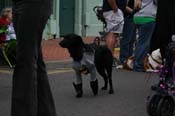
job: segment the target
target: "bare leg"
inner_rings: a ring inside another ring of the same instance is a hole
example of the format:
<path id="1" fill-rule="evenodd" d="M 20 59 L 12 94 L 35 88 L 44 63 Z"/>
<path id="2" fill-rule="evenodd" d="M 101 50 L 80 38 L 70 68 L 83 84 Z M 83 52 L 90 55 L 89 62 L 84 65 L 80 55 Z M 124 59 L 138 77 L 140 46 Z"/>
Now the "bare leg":
<path id="1" fill-rule="evenodd" d="M 119 33 L 115 34 L 111 32 L 107 35 L 107 37 L 106 42 L 107 46 L 110 50 L 113 56 L 113 59 L 115 57 L 114 54 L 114 50 L 116 42 L 118 43 L 119 41 L 119 34 L 117 34 Z"/>
<path id="2" fill-rule="evenodd" d="M 107 38 L 106 42 L 107 46 L 110 50 L 113 56 L 114 56 L 114 49 L 116 41 L 115 36 L 111 31 L 107 36 Z"/>

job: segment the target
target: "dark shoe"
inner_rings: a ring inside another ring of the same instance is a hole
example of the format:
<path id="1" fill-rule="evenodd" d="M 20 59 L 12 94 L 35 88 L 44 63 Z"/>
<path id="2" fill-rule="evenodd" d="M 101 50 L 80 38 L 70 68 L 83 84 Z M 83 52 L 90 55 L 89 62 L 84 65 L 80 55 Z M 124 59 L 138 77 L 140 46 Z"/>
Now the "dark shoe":
<path id="1" fill-rule="evenodd" d="M 98 80 L 96 78 L 96 81 L 91 81 L 90 84 L 94 95 L 97 95 L 98 93 Z"/>
<path id="2" fill-rule="evenodd" d="M 82 97 L 83 93 L 82 86 L 82 82 L 81 84 L 77 84 L 73 83 L 73 85 L 77 94 L 76 97 L 78 98 Z"/>

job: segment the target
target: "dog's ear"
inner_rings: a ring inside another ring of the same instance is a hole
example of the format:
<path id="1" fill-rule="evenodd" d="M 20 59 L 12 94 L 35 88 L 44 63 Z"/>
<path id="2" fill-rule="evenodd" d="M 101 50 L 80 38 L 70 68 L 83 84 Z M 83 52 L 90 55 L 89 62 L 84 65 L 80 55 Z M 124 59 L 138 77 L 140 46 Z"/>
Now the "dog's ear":
<path id="1" fill-rule="evenodd" d="M 76 47 L 84 45 L 83 41 L 81 37 L 82 36 L 80 36 L 76 34 L 69 34 L 64 36 L 64 40 L 68 41 L 66 42 L 69 43 L 71 46 Z"/>
<path id="2" fill-rule="evenodd" d="M 82 39 L 79 35 L 75 34 L 66 34 L 68 35 L 64 35 L 63 38 L 66 39 L 77 39 L 82 40 Z"/>
<path id="3" fill-rule="evenodd" d="M 143 63 L 144 65 L 144 70 L 147 71 L 150 67 L 148 59 L 150 57 L 147 55 L 144 59 Z"/>
<path id="4" fill-rule="evenodd" d="M 68 39 L 76 43 L 73 43 L 77 45 L 83 44 L 83 40 L 82 40 L 81 36 L 80 36 L 76 34 L 70 34 L 64 37 L 66 38 L 70 38 Z"/>
<path id="5" fill-rule="evenodd" d="M 65 41 L 64 39 L 60 41 L 59 44 L 60 46 L 64 48 L 68 48 L 68 46 L 70 45 L 66 44 L 66 39 Z"/>
<path id="6" fill-rule="evenodd" d="M 76 47 L 80 46 L 84 44 L 82 39 L 79 35 L 73 34 L 68 34 L 63 36 L 63 40 L 60 41 L 59 45 L 64 48 L 69 48 Z"/>

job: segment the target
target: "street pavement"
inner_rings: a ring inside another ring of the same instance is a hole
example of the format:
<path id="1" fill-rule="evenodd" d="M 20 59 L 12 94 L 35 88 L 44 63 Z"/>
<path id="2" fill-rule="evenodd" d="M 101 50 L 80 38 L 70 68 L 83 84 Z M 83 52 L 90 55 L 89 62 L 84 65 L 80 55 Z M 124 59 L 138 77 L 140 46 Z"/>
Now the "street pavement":
<path id="1" fill-rule="evenodd" d="M 83 77 L 83 89 L 84 93 L 83 97 L 79 99 L 75 98 L 75 92 L 72 85 L 72 81 L 74 76 L 74 72 L 71 68 L 71 61 L 64 62 L 48 62 L 47 67 L 49 78 L 50 84 L 53 94 L 55 102 L 57 112 L 58 116 L 148 116 L 146 110 L 146 97 L 152 94 L 152 91 L 150 90 L 150 86 L 158 82 L 158 75 L 156 74 L 137 72 L 115 69 L 113 69 L 113 79 L 114 89 L 115 93 L 111 95 L 106 91 L 99 90 L 99 94 L 97 96 L 93 96 L 90 86 L 89 79 L 90 81 L 89 75 Z M 10 116 L 11 93 L 12 83 L 12 75 L 13 69 L 9 69 L 8 67 L 0 67 L 0 116 Z M 103 79 L 97 74 L 99 82 L 99 87 L 102 87 L 103 83 Z"/>

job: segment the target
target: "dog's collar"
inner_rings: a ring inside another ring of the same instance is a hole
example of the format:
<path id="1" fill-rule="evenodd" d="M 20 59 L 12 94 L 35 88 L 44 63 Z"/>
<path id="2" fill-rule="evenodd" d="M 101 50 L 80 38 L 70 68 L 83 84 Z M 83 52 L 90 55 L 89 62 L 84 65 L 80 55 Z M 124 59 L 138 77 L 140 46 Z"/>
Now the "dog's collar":
<path id="1" fill-rule="evenodd" d="M 152 53 L 150 56 L 154 62 L 156 62 L 158 64 L 162 64 L 162 62 L 160 62 L 157 60 L 153 58 Z"/>

